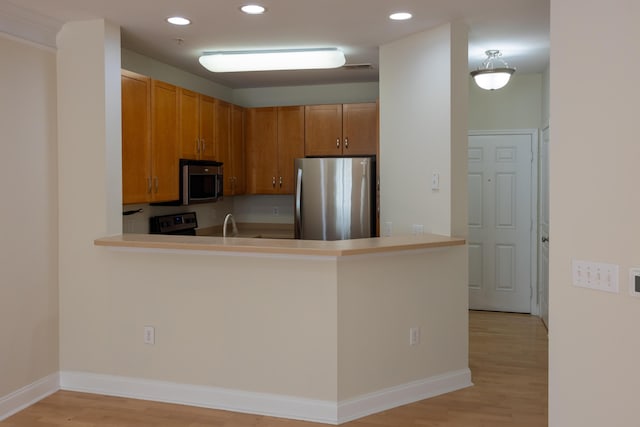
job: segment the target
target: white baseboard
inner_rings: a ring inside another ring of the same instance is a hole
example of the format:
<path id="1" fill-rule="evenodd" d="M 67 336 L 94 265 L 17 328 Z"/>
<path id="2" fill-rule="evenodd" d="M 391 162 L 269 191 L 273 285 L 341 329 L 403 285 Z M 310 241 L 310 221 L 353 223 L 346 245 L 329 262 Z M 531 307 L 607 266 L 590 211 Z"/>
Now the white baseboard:
<path id="1" fill-rule="evenodd" d="M 96 374 L 81 372 L 60 372 L 60 389 L 67 390 L 133 398 L 239 412 L 285 418 L 336 424 L 337 415 L 335 402 L 263 393 L 251 392 L 213 387 L 184 384 L 152 380 Z"/>
<path id="2" fill-rule="evenodd" d="M 310 399 L 272 394 L 251 392 L 211 387 L 80 372 L 60 372 L 60 388 L 66 390 L 140 399 L 262 415 L 330 424 L 340 424 L 368 415 L 466 387 L 471 386 L 471 374 L 468 368 L 386 389 L 340 402 Z"/>
<path id="3" fill-rule="evenodd" d="M 0 421 L 5 419 L 59 390 L 59 373 L 56 372 L 45 377 L 15 391 L 6 396 L 0 398 Z"/>
<path id="4" fill-rule="evenodd" d="M 420 380 L 385 389 L 340 402 L 338 406 L 338 424 L 340 424 L 393 408 L 464 388 L 472 386 L 470 369 L 466 368 L 458 371 L 454 371 Z"/>

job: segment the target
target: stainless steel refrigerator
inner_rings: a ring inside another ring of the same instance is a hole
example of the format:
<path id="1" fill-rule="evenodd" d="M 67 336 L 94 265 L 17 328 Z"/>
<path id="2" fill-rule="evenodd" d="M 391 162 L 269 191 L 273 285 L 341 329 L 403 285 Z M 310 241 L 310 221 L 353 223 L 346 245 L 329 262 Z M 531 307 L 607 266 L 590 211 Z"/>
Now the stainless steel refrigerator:
<path id="1" fill-rule="evenodd" d="M 295 235 L 296 239 L 315 240 L 339 240 L 365 238 L 375 236 L 375 162 L 373 157 L 361 157 L 341 158 L 306 158 L 296 159 L 294 164 L 296 181 L 295 192 Z"/>

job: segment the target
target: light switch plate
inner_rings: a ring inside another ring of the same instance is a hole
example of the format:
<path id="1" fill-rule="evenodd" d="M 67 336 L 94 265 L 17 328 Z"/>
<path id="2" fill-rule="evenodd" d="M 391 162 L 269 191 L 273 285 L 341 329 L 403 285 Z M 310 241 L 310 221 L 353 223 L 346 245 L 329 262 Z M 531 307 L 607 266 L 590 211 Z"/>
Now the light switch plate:
<path id="1" fill-rule="evenodd" d="M 636 297 L 640 297 L 640 268 L 631 268 L 629 271 L 629 294 Z"/>
<path id="2" fill-rule="evenodd" d="M 434 190 L 439 190 L 440 188 L 440 177 L 438 172 L 433 172 L 432 174 L 431 189 Z"/>
<path id="3" fill-rule="evenodd" d="M 601 263 L 579 260 L 572 260 L 572 281 L 574 286 L 597 290 L 614 293 L 619 293 L 619 266 L 614 264 Z"/>

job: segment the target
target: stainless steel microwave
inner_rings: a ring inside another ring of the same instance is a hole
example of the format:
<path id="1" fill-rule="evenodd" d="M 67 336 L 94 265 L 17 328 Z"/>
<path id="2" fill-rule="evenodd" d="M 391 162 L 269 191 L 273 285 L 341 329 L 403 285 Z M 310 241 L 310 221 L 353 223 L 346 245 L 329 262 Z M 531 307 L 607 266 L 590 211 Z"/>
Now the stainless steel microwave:
<path id="1" fill-rule="evenodd" d="M 200 203 L 214 202 L 223 198 L 223 163 L 214 161 L 198 160 L 180 159 L 180 179 L 181 205 L 188 205 Z"/>

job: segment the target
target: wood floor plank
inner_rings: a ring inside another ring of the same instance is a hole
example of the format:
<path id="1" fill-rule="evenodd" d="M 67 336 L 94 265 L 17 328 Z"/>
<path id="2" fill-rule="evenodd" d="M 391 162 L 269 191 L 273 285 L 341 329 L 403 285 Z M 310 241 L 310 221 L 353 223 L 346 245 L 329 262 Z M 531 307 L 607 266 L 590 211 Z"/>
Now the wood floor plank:
<path id="1" fill-rule="evenodd" d="M 469 318 L 469 360 L 474 386 L 369 416 L 343 425 L 350 427 L 547 427 L 548 348 L 547 332 L 540 319 L 529 315 L 471 311 Z M 201 427 L 321 427 L 321 424 L 139 400 L 63 391 L 59 391 L 0 423 L 0 427 Z"/>

